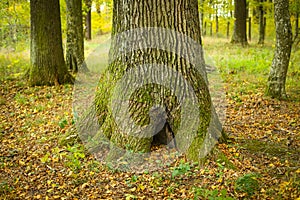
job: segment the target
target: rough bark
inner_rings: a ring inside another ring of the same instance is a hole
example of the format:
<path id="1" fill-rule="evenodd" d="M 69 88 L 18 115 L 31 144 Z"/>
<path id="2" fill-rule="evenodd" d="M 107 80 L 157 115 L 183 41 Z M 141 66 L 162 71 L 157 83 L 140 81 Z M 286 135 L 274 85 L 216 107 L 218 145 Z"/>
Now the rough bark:
<path id="1" fill-rule="evenodd" d="M 76 73 L 80 67 L 80 70 L 88 71 L 86 65 L 84 61 L 84 41 L 83 30 L 82 5 L 82 1 L 80 0 L 66 0 L 67 10 L 67 31 L 66 52 L 66 63 L 68 68 L 72 71 Z"/>
<path id="2" fill-rule="evenodd" d="M 60 14 L 59 0 L 32 0 L 30 3 L 31 25 L 31 46 L 30 50 L 31 58 L 31 65 L 29 73 L 29 81 L 31 85 L 48 85 L 61 84 L 68 83 L 72 81 L 72 77 L 69 73 L 64 61 L 62 45 L 61 25 Z"/>
<path id="3" fill-rule="evenodd" d="M 117 40 L 112 39 L 112 45 L 110 51 L 110 59 L 114 61 L 109 65 L 107 70 L 101 77 L 96 99 L 96 106 L 99 117 L 99 123 L 107 131 L 103 133 L 118 147 L 136 152 L 149 152 L 154 138 L 152 137 L 135 137 L 126 134 L 116 127 L 116 123 L 112 117 L 107 105 L 112 94 L 109 92 L 122 77 L 124 74 L 137 66 L 152 63 L 164 65 L 179 73 L 174 78 L 178 85 L 182 85 L 183 93 L 190 92 L 180 81 L 179 74 L 181 74 L 192 86 L 197 98 L 198 102 L 197 106 L 200 112 L 199 118 L 200 122 L 195 138 L 188 150 L 187 154 L 189 158 L 196 160 L 200 157 L 199 152 L 212 117 L 211 110 L 211 101 L 210 96 L 206 82 L 206 76 L 197 71 L 194 66 L 185 59 L 171 52 L 165 50 L 149 48 L 132 51 L 124 55 L 120 53 L 120 49 L 125 48 L 129 44 L 134 46 L 136 41 L 129 37 L 121 38 Z M 133 30 L 139 28 L 154 27 L 167 28 L 178 32 L 184 34 L 201 45 L 201 38 L 198 7 L 198 0 L 173 0 L 167 1 L 159 0 L 155 1 L 141 0 L 129 0 L 124 3 L 124 1 L 116 0 L 114 3 L 112 37 L 129 30 Z M 161 85 L 153 84 L 148 84 L 134 91 L 133 95 L 131 96 L 129 109 L 131 117 L 135 123 L 141 126 L 148 125 L 151 121 L 153 112 L 152 107 L 155 105 L 162 105 L 167 111 L 162 121 L 159 121 L 156 128 L 160 130 L 163 126 L 165 122 L 169 124 L 174 134 L 178 131 L 180 123 L 180 99 L 172 94 L 169 89 Z M 191 55 L 197 54 L 201 62 L 199 68 L 205 69 L 204 59 L 201 52 L 194 52 L 174 37 L 169 43 L 179 52 L 183 49 L 189 49 Z M 135 84 L 135 76 L 125 84 L 129 87 Z M 162 34 L 155 37 L 156 40 L 165 40 L 167 37 Z M 181 143 L 180 140 L 177 142 L 178 148 L 184 148 L 185 144 Z M 148 70 L 147 65 L 139 69 L 141 73 Z M 117 153 L 111 152 L 110 158 L 116 157 Z M 148 46 L 146 44 L 138 44 L 138 41 L 136 45 Z M 216 132 L 221 134 L 221 130 L 216 129 Z"/>
<path id="4" fill-rule="evenodd" d="M 276 43 L 275 52 L 274 56 L 269 75 L 268 82 L 267 94 L 275 98 L 281 98 L 286 97 L 285 82 L 286 84 L 286 77 L 288 69 L 291 52 L 292 42 L 292 29 L 290 20 L 289 7 L 289 0 L 274 0 L 275 17 L 276 37 Z"/>
<path id="5" fill-rule="evenodd" d="M 247 45 L 247 41 L 246 24 L 247 11 L 246 4 L 246 0 L 235 0 L 234 3 L 234 15 L 235 19 L 234 24 L 234 30 L 233 35 L 231 41 L 231 43 L 238 43 L 244 45 L 242 46 Z"/>

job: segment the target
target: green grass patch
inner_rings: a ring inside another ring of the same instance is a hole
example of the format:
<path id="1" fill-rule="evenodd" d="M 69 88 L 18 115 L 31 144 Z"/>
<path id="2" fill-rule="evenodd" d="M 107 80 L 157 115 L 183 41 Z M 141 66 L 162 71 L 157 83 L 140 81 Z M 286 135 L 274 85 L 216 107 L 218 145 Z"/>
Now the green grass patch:
<path id="1" fill-rule="evenodd" d="M 204 40 L 205 59 L 208 64 L 216 66 L 220 72 L 224 82 L 229 83 L 231 87 L 227 87 L 229 92 L 250 93 L 265 92 L 267 85 L 267 81 L 274 54 L 275 48 L 270 43 L 263 46 L 254 44 L 251 44 L 244 48 L 240 46 L 229 43 L 229 40 L 221 39 L 216 40 L 215 38 L 205 37 Z M 300 50 L 292 52 L 290 64 L 288 72 L 286 86 L 288 95 L 290 95 L 293 99 L 300 100 L 300 67 Z"/>
<path id="2" fill-rule="evenodd" d="M 1 51 L 0 54 L 0 81 L 10 80 L 17 79 L 23 76 L 26 71 L 29 67 L 29 55 L 25 52 L 20 53 L 16 52 L 12 53 L 8 53 L 4 51 Z"/>

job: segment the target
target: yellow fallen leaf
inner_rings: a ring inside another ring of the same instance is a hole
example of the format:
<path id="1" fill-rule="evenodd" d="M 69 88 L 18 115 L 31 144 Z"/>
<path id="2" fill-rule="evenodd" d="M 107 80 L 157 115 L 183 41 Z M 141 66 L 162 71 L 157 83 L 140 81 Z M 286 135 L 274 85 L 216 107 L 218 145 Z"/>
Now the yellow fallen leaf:
<path id="1" fill-rule="evenodd" d="M 138 191 L 141 190 L 143 191 L 145 188 L 145 186 L 141 184 L 139 184 L 138 187 Z"/>
<path id="2" fill-rule="evenodd" d="M 81 188 L 83 189 L 84 188 L 89 185 L 87 184 L 89 183 L 86 183 L 82 184 Z"/>
<path id="3" fill-rule="evenodd" d="M 25 165 L 25 162 L 21 160 L 19 160 L 19 164 L 21 165 Z"/>

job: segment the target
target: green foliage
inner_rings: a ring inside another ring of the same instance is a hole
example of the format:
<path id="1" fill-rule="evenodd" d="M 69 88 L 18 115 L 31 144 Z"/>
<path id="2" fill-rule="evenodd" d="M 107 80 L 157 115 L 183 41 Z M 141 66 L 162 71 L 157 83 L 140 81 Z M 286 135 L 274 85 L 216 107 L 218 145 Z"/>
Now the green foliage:
<path id="1" fill-rule="evenodd" d="M 48 151 L 42 158 L 39 159 L 42 161 L 40 162 L 45 163 L 49 162 L 49 158 L 50 154 Z"/>
<path id="2" fill-rule="evenodd" d="M 194 199 L 200 199 L 217 200 L 234 200 L 234 198 L 228 196 L 227 193 L 226 189 L 223 189 L 220 191 L 217 189 L 212 190 L 196 187 L 193 188 L 194 195 Z"/>
<path id="3" fill-rule="evenodd" d="M 190 163 L 186 162 L 185 162 L 182 160 L 181 159 L 179 166 L 174 168 L 174 171 L 173 169 L 171 177 L 174 178 L 177 176 L 183 175 L 187 173 L 189 170 L 190 172 L 191 166 L 190 168 Z"/>
<path id="4" fill-rule="evenodd" d="M 8 182 L 6 181 L 0 181 L 0 194 L 4 194 L 9 192 L 13 190 L 13 188 L 9 186 Z"/>
<path id="5" fill-rule="evenodd" d="M 18 104 L 23 105 L 27 103 L 28 103 L 28 101 L 26 97 L 20 93 L 17 93 L 14 98 L 14 99 Z"/>
<path id="6" fill-rule="evenodd" d="M 58 124 L 61 129 L 65 128 L 65 127 L 68 123 L 68 121 L 64 118 L 60 120 Z"/>
<path id="7" fill-rule="evenodd" d="M 235 184 L 235 187 L 236 191 L 240 192 L 244 192 L 248 194 L 246 195 L 252 196 L 255 192 L 259 190 L 259 181 L 257 180 L 259 176 L 257 174 L 251 173 L 250 174 L 246 174 L 238 179 Z"/>
<path id="8" fill-rule="evenodd" d="M 92 12 L 92 34 L 95 35 L 100 35 L 108 33 L 111 31 L 112 23 L 112 1 L 110 0 L 105 0 L 107 1 L 102 0 L 98 0 L 94 3 L 96 3 L 97 12 Z"/>
<path id="9" fill-rule="evenodd" d="M 73 146 L 69 146 L 67 147 L 67 151 L 69 152 L 66 156 L 67 160 L 68 160 L 65 164 L 66 166 L 71 168 L 72 170 L 76 172 L 81 169 L 82 165 L 82 164 L 81 160 L 85 158 L 84 146 L 76 144 Z"/>
<path id="10" fill-rule="evenodd" d="M 11 0 L 7 1 L 1 1 L 0 4 L 0 19 L 1 17 L 0 24 L 0 47 L 12 47 L 14 48 L 16 46 L 17 42 L 24 41 L 29 41 L 29 36 L 30 24 L 29 26 L 30 18 L 30 14 L 29 1 L 25 0 Z"/>

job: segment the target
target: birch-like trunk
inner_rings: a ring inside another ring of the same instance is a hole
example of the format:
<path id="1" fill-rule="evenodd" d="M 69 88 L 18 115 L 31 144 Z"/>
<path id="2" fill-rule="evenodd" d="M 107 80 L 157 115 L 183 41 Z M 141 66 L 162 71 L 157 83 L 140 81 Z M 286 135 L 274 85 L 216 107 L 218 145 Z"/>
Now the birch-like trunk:
<path id="1" fill-rule="evenodd" d="M 292 41 L 292 29 L 290 20 L 289 7 L 289 0 L 275 0 L 274 3 L 275 13 L 276 41 L 275 53 L 274 56 L 269 75 L 268 82 L 267 94 L 275 98 L 281 98 L 286 96 L 285 83 L 286 85 L 286 79 L 289 63 L 291 53 Z"/>

